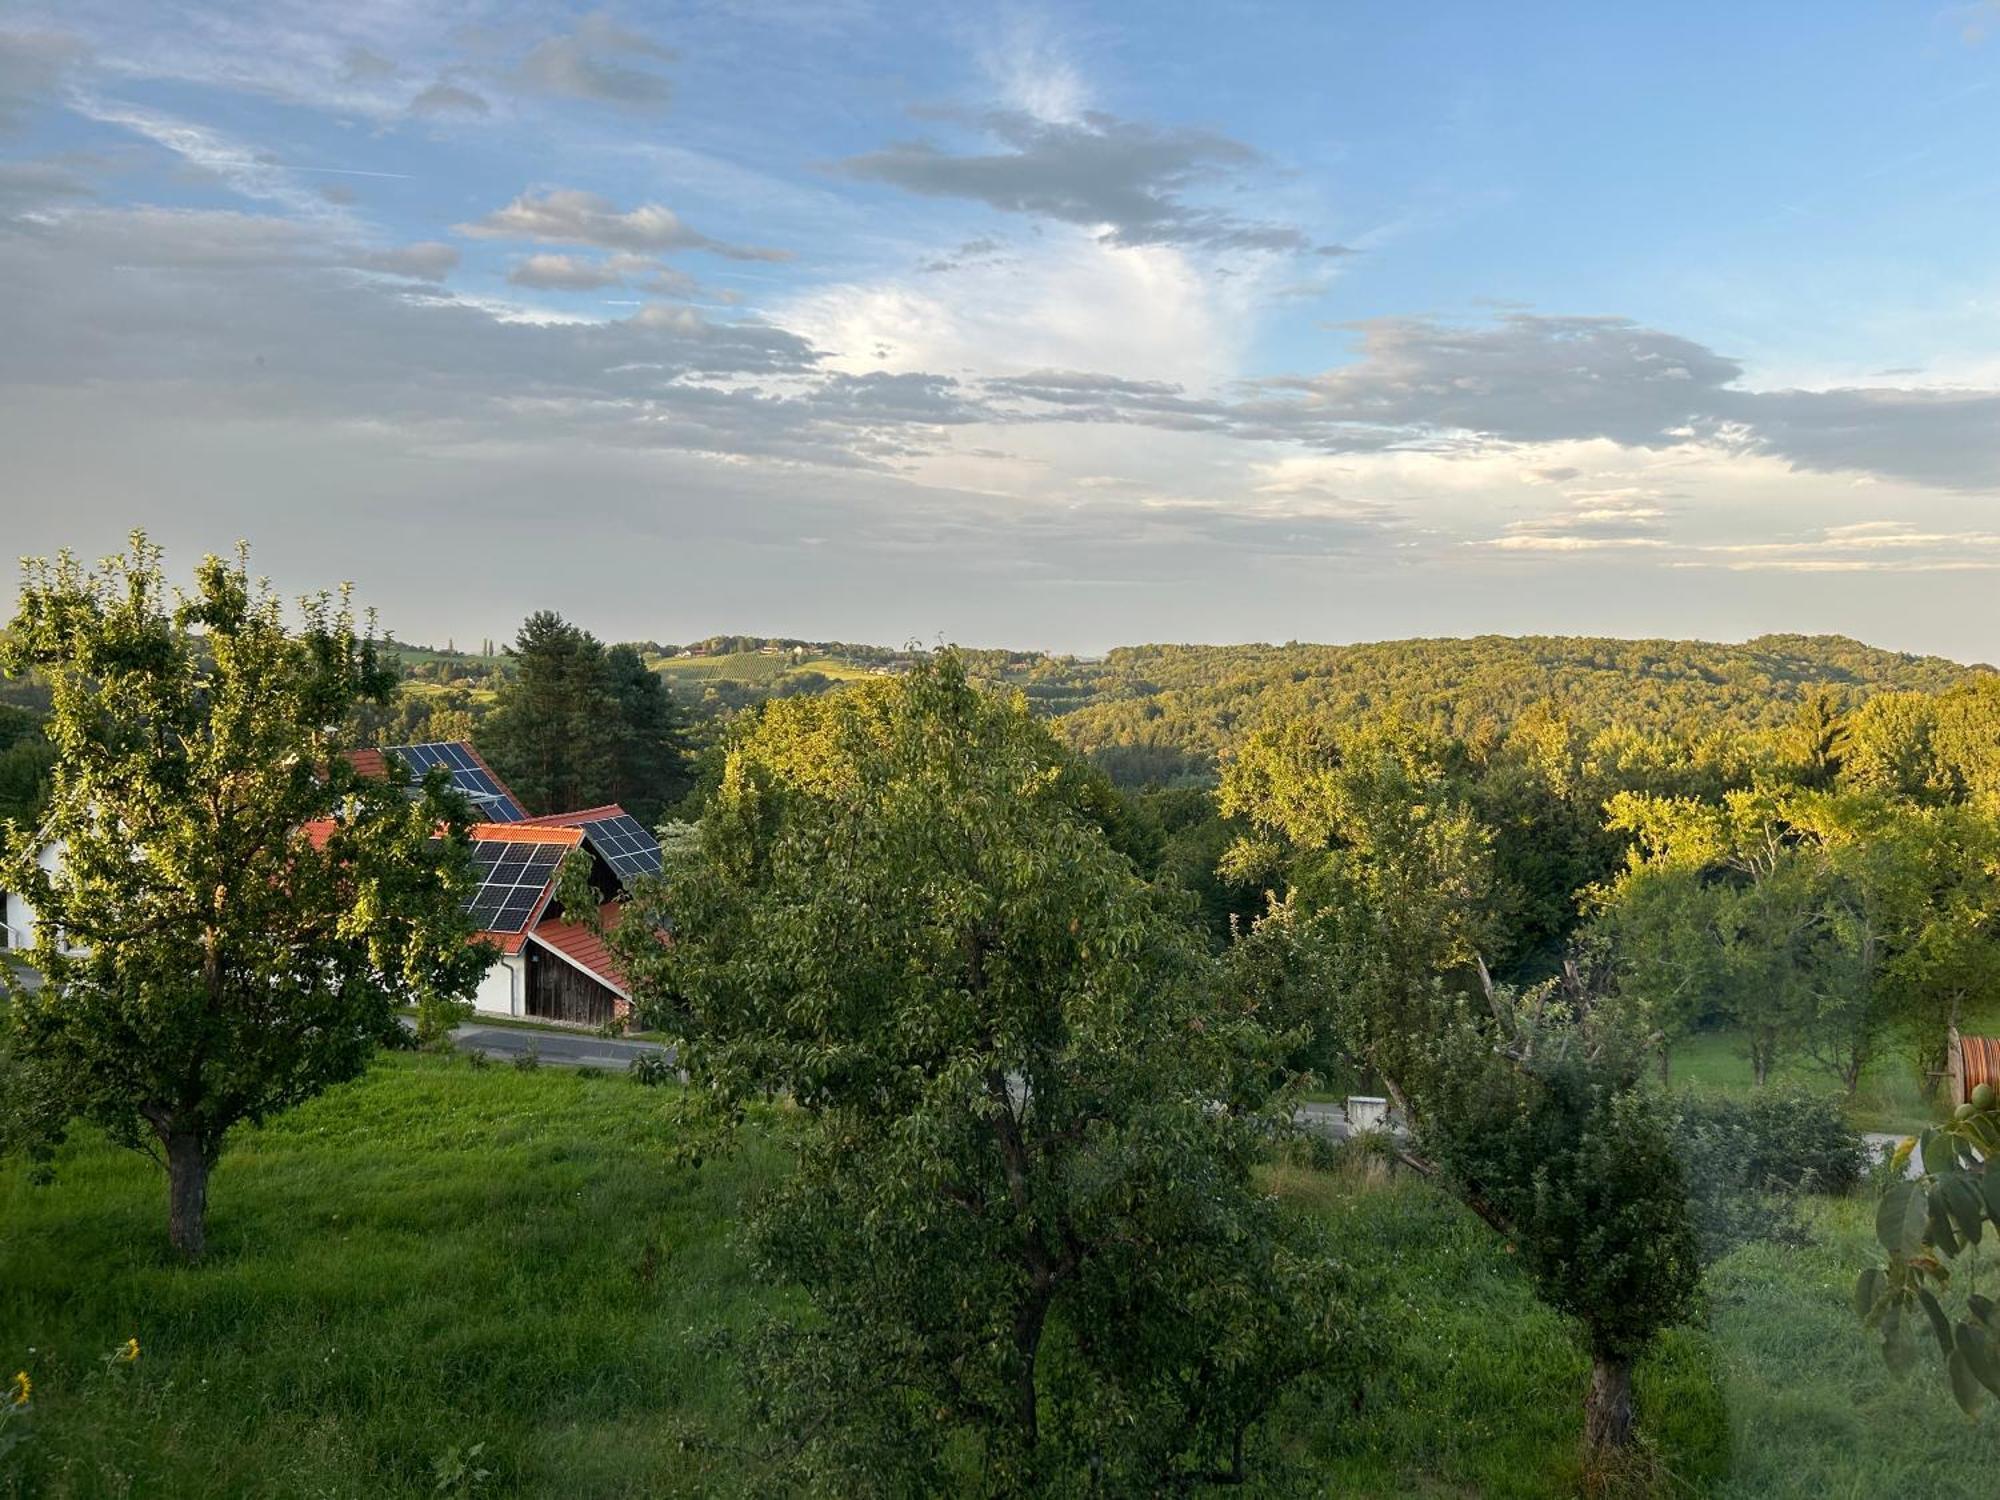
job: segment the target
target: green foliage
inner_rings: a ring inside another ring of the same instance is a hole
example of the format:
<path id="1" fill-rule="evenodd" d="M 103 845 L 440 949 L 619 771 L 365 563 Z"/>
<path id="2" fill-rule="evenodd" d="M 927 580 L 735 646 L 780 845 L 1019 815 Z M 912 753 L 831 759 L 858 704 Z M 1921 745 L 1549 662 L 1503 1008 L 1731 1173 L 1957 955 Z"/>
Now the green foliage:
<path id="1" fill-rule="evenodd" d="M 1622 794 L 1609 803 L 1610 824 L 1636 840 L 1626 870 L 1595 894 L 1597 934 L 1614 956 L 1622 988 L 1642 1004 L 1668 1044 L 1717 1019 L 1745 1028 L 1759 1082 L 1792 1046 L 1839 1079 L 1850 1094 L 1887 1037 L 1901 1033 L 1927 1070 L 1941 1070 L 1946 1036 L 1964 1014 L 2000 993 L 2000 833 L 1988 813 L 1955 805 L 1927 807 L 1871 791 L 1773 789 L 1731 791 L 1717 801 Z"/>
<path id="2" fill-rule="evenodd" d="M 46 1114 L 92 1118 L 125 1143 L 156 1150 L 169 1170 L 171 1237 L 191 1257 L 202 1248 L 206 1179 L 231 1128 L 286 1109 L 362 1069 L 402 1005 L 455 1000 L 473 988 L 486 957 L 471 945 L 462 907 L 472 879 L 464 833 L 468 811 L 438 777 L 413 800 L 398 783 L 362 781 L 342 755 L 332 732 L 358 700 L 385 697 L 394 684 L 341 598 L 303 599 L 295 623 L 244 565 L 205 559 L 188 594 L 170 595 L 157 550 L 136 535 L 131 552 L 88 572 L 67 556 L 26 565 L 20 608 L 0 661 L 10 673 L 34 668 L 51 686 L 49 736 L 57 749 L 49 811 L 39 831 L 10 830 L 0 868 L 0 885 L 26 894 L 38 917 L 32 958 L 45 983 L 15 991 L 7 1011 L 9 1065 L 28 1072 Z M 62 849 L 53 874 L 36 862 L 45 840 Z"/>
<path id="3" fill-rule="evenodd" d="M 481 752 L 532 810 L 566 812 L 616 801 L 649 825 L 686 792 L 690 781 L 682 720 L 662 684 L 633 646 L 606 647 L 588 632 L 545 610 L 528 616 L 508 653 L 515 671 L 499 689 L 494 708 L 479 725 L 476 737 Z"/>
<path id="4" fill-rule="evenodd" d="M 798 1287 L 810 1313 L 767 1329 L 750 1354 L 767 1425 L 783 1437 L 788 1482 L 813 1492 L 931 1492 L 945 1484 L 994 1493 L 1142 1492 L 1243 1471 L 1269 1405 L 1298 1378 L 1337 1375 L 1351 1355 L 1341 1277 L 1322 1251 L 1251 1187 L 1250 1168 L 1269 1131 L 1261 1033 L 1219 1004 L 1205 947 L 1108 838 L 1100 786 L 1016 702 L 981 696 L 949 652 L 896 682 L 827 699 L 776 702 L 736 741 L 692 856 L 677 860 L 616 934 L 650 1024 L 681 1038 L 681 1063 L 725 1117 L 771 1092 L 792 1098 L 802 1114 L 797 1170 L 749 1228 L 760 1267 L 776 1283 Z M 671 946 L 651 937 L 670 918 Z"/>
<path id="5" fill-rule="evenodd" d="M 585 1086 L 560 1069 L 521 1074 L 408 1053 L 380 1060 L 365 1077 L 236 1137 L 218 1172 L 213 1253 L 198 1275 L 161 1260 L 150 1167 L 85 1128 L 66 1146 L 59 1192 L 32 1187 L 16 1165 L 0 1175 L 0 1391 L 18 1368 L 33 1378 L 33 1438 L 0 1463 L 0 1498 L 58 1500 L 122 1494 L 177 1500 L 227 1495 L 429 1497 L 441 1449 L 483 1441 L 494 1493 L 617 1500 L 640 1495 L 708 1500 L 782 1490 L 756 1443 L 730 1334 L 795 1305 L 755 1280 L 737 1244 L 740 1219 L 787 1169 L 786 1115 L 759 1114 L 730 1156 L 690 1173 L 661 1167 L 678 1140 L 666 1091 Z M 1301 1390 L 1276 1413 L 1273 1436 L 1289 1467 L 1245 1494 L 1572 1500 L 1582 1490 L 1574 1410 L 1589 1367 L 1566 1319 L 1537 1303 L 1503 1241 L 1434 1185 L 1406 1173 L 1385 1184 L 1279 1166 L 1258 1178 L 1286 1209 L 1321 1223 L 1364 1300 L 1379 1352 L 1360 1389 Z M 1970 1429 L 1935 1381 L 1891 1381 L 1856 1331 L 1844 1291 L 1873 1244 L 1873 1198 L 1802 1200 L 1808 1244 L 1753 1244 L 1712 1269 L 1705 1324 L 1670 1332 L 1635 1370 L 1635 1400 L 1667 1494 L 1746 1500 L 1985 1495 L 1996 1456 L 1993 1422 Z M 145 1356 L 114 1380 L 99 1356 L 136 1333 Z"/>
<path id="6" fill-rule="evenodd" d="M 1870 1159 L 1864 1142 L 1846 1118 L 1837 1099 L 1790 1084 L 1775 1084 L 1743 1097 L 1683 1091 L 1676 1100 L 1676 1150 L 1683 1167 L 1705 1259 L 1712 1262 L 1737 1246 L 1765 1238 L 1797 1243 L 1803 1236 L 1794 1200 L 1803 1193 L 1846 1193 L 1862 1182 Z"/>
<path id="7" fill-rule="evenodd" d="M 1854 1312 L 1877 1337 L 1886 1363 L 1896 1375 L 1905 1375 L 1919 1363 L 1921 1344 L 1933 1343 L 1954 1398 L 1969 1417 L 1978 1414 L 1988 1394 L 2000 1398 L 2000 1305 L 1976 1290 L 1977 1253 L 1989 1229 L 2000 1230 L 2000 1100 L 1991 1084 L 1981 1083 L 1948 1121 L 1903 1141 L 1890 1158 L 1895 1175 L 1883 1189 L 1876 1210 L 1876 1233 L 1887 1264 L 1867 1267 L 1854 1283 Z M 1962 1263 L 1970 1273 L 1963 1284 L 1954 1277 L 1954 1263 Z M 1902 1174 L 1914 1159 L 1916 1175 Z"/>
<path id="8" fill-rule="evenodd" d="M 47 798 L 55 748 L 42 730 L 43 714 L 11 704 L 0 703 L 0 826 L 10 822 L 30 828 L 40 820 Z"/>

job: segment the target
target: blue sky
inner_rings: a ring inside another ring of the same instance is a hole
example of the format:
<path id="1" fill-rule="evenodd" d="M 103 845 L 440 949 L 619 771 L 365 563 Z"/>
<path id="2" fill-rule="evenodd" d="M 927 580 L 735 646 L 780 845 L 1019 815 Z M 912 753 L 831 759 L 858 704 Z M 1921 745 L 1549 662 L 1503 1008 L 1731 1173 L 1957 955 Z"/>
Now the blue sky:
<path id="1" fill-rule="evenodd" d="M 104 551 L 142 524 L 184 561 L 243 536 L 287 586 L 351 577 L 405 638 L 503 636 L 529 607 L 559 607 L 607 635 L 677 640 L 722 629 L 884 640 L 947 638 L 1079 650 L 1144 639 L 1359 639 L 1486 630 L 1733 636 L 1823 629 L 1974 659 L 2000 656 L 1991 599 L 2000 564 L 1999 9 L 1992 5 L 879 5 L 867 0 L 675 5 L 67 4 L 0 11 L 0 442 L 12 458 L 1 495 L 16 551 Z"/>

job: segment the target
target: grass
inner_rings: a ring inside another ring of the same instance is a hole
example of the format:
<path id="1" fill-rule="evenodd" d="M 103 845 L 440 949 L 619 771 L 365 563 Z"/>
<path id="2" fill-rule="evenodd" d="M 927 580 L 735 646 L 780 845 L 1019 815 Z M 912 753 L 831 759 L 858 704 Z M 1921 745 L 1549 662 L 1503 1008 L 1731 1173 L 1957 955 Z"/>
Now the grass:
<path id="1" fill-rule="evenodd" d="M 769 1143 L 697 1172 L 667 1169 L 663 1091 L 555 1070 L 472 1069 L 459 1060 L 385 1058 L 367 1078 L 236 1140 L 212 1180 L 211 1261 L 196 1270 L 174 1264 L 163 1242 L 163 1188 L 148 1162 L 95 1141 L 67 1148 L 54 1187 L 30 1187 L 16 1170 L 0 1178 L 0 1364 L 28 1369 L 37 1386 L 32 1439 L 0 1466 L 0 1493 L 23 1496 L 428 1495 L 445 1451 L 479 1443 L 503 1493 L 712 1494 L 731 1462 L 699 1435 L 735 1431 L 742 1418 L 714 1335 L 747 1324 L 767 1301 L 727 1242 L 743 1198 L 777 1169 Z M 142 1341 L 137 1365 L 105 1366 L 99 1356 L 133 1335 Z"/>
<path id="2" fill-rule="evenodd" d="M 435 1493 L 437 1461 L 481 1443 L 488 1493 L 590 1497 L 742 1493 L 754 1441 L 722 1337 L 757 1320 L 777 1295 L 753 1281 L 729 1235 L 746 1202 L 782 1171 L 783 1153 L 767 1125 L 736 1155 L 696 1170 L 669 1165 L 668 1092 L 562 1070 L 472 1069 L 461 1060 L 397 1054 L 359 1081 L 236 1140 L 213 1179 L 212 1259 L 198 1270 L 175 1265 L 164 1246 L 162 1188 L 150 1164 L 90 1137 L 66 1147 L 55 1186 L 32 1187 L 18 1168 L 0 1169 L 0 1380 L 25 1367 L 37 1384 L 30 1441 L 0 1459 L 0 1496 L 417 1496 Z M 1582 1358 L 1566 1323 L 1534 1302 L 1504 1249 L 1463 1211 L 1412 1179 L 1380 1185 L 1290 1166 L 1271 1169 L 1268 1186 L 1326 1221 L 1360 1285 L 1384 1358 L 1359 1407 L 1292 1402 L 1276 1433 L 1306 1495 L 1552 1497 L 1575 1494 Z M 1852 1322 L 1845 1289 L 1869 1253 L 1871 1203 L 1857 1198 L 1817 1208 L 1811 1248 L 1742 1250 L 1714 1273 L 1708 1327 L 1674 1332 L 1640 1370 L 1638 1399 L 1665 1495 L 1986 1497 L 2000 1468 L 2000 1425 L 1961 1420 L 1937 1371 L 1895 1384 Z M 105 1364 L 102 1357 L 130 1336 L 142 1342 L 137 1364 Z"/>
<path id="3" fill-rule="evenodd" d="M 1845 1112 L 1858 1130 L 1892 1133 L 1910 1133 L 1943 1117 L 1942 1094 L 1935 1100 L 1925 1099 L 1908 1056 L 1898 1050 L 1884 1050 L 1865 1069 Z M 1671 1084 L 1724 1093 L 1747 1093 L 1755 1086 L 1746 1046 L 1739 1036 L 1730 1031 L 1702 1032 L 1675 1045 L 1671 1062 Z M 1832 1074 L 1795 1055 L 1781 1058 L 1772 1080 L 1802 1084 L 1819 1092 L 1836 1093 L 1842 1086 Z"/>
<path id="4" fill-rule="evenodd" d="M 790 653 L 742 652 L 689 658 L 673 657 L 653 658 L 648 665 L 671 681 L 697 683 L 723 680 L 769 685 L 792 673 L 815 672 L 837 681 L 867 679 L 871 674 L 867 669 L 837 658 L 821 656 L 793 659 Z"/>

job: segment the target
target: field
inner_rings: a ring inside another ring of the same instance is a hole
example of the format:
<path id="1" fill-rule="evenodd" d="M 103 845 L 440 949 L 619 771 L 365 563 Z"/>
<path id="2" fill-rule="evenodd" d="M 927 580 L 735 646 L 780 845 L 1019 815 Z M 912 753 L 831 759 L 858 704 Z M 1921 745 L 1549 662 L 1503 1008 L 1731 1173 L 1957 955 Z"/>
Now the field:
<path id="1" fill-rule="evenodd" d="M 862 680 L 871 675 L 867 669 L 830 656 L 794 657 L 789 653 L 741 652 L 698 657 L 665 657 L 652 659 L 648 664 L 671 682 L 704 683 L 720 679 L 755 684 L 771 684 L 787 674 L 813 672 L 834 680 Z"/>
<path id="2" fill-rule="evenodd" d="M 36 1384 L 27 1441 L 0 1458 L 0 1496 L 409 1496 L 460 1493 L 599 1496 L 739 1494 L 755 1486 L 757 1452 L 725 1343 L 776 1300 L 751 1277 L 729 1235 L 743 1202 L 784 1169 L 777 1127 L 767 1121 L 737 1156 L 695 1170 L 668 1166 L 667 1095 L 615 1078 L 394 1055 L 364 1079 L 236 1141 L 214 1178 L 211 1262 L 190 1271 L 164 1249 L 161 1185 L 149 1163 L 92 1138 L 67 1147 L 55 1186 L 32 1186 L 17 1167 L 0 1175 L 0 1375 L 24 1368 Z M 1359 1410 L 1288 1408 L 1277 1439 L 1295 1470 L 1287 1493 L 1555 1497 L 1575 1492 L 1576 1402 L 1585 1367 L 1562 1320 L 1535 1305 L 1502 1249 L 1462 1212 L 1413 1180 L 1374 1186 L 1290 1167 L 1273 1169 L 1270 1185 L 1326 1216 L 1370 1298 L 1389 1357 Z M 1678 1331 L 1641 1371 L 1641 1406 L 1669 1495 L 1936 1498 L 1993 1494 L 2000 1423 L 1962 1421 L 1933 1371 L 1896 1385 L 1851 1322 L 1845 1288 L 1868 1253 L 1871 1204 L 1864 1199 L 1820 1205 L 1811 1248 L 1742 1250 L 1713 1275 L 1707 1328 Z M 128 1337 L 141 1342 L 136 1363 L 105 1361 Z"/>

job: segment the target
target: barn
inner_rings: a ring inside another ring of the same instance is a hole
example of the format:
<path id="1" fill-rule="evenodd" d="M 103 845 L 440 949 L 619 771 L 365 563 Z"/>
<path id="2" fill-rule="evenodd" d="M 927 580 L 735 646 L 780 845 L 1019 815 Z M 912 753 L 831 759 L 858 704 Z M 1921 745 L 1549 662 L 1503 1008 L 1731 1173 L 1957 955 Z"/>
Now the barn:
<path id="1" fill-rule="evenodd" d="M 662 870 L 661 847 L 653 834 L 616 804 L 529 818 L 520 800 L 466 742 L 437 742 L 351 753 L 350 758 L 364 774 L 384 774 L 387 756 L 397 756 L 416 775 L 442 765 L 455 785 L 489 820 L 472 828 L 473 861 L 482 881 L 469 909 L 482 937 L 494 945 L 497 954 L 473 998 L 477 1013 L 600 1027 L 626 1018 L 633 1008 L 629 983 L 602 937 L 617 926 L 629 880 Z M 591 884 L 599 902 L 596 925 L 562 909 L 554 889 L 558 865 L 572 849 L 582 849 L 591 859 Z"/>

